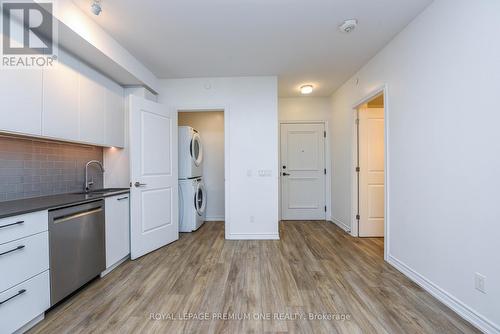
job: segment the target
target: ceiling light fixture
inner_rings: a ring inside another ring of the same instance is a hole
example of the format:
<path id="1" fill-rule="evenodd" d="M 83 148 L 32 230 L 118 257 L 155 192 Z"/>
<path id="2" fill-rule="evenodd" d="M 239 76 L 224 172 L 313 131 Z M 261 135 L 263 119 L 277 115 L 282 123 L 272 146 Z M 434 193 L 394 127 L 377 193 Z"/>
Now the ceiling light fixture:
<path id="1" fill-rule="evenodd" d="M 93 3 L 90 8 L 93 14 L 97 16 L 102 12 L 101 1 L 99 0 L 94 0 Z"/>
<path id="2" fill-rule="evenodd" d="M 358 20 L 356 19 L 350 19 L 345 21 L 337 27 L 343 33 L 350 33 L 356 28 L 358 24 Z"/>
<path id="3" fill-rule="evenodd" d="M 305 95 L 310 94 L 311 94 L 313 90 L 313 86 L 311 85 L 304 85 L 300 87 L 300 90 L 301 94 Z"/>

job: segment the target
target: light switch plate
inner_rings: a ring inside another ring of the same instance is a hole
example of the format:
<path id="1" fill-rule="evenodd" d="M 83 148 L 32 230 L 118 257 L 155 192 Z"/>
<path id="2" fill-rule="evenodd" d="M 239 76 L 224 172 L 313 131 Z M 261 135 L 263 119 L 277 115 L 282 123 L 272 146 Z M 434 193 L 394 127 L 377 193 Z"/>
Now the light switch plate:
<path id="1" fill-rule="evenodd" d="M 259 176 L 262 177 L 271 177 L 272 175 L 272 170 L 259 170 L 258 173 Z"/>
<path id="2" fill-rule="evenodd" d="M 481 292 L 486 294 L 486 277 L 483 275 L 479 273 L 475 273 L 475 289 Z"/>

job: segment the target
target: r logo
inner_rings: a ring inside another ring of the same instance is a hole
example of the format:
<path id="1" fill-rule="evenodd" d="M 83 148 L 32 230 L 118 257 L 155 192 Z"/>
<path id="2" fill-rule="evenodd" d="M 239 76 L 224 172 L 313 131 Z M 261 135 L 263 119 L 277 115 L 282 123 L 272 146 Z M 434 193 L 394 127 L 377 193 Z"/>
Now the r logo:
<path id="1" fill-rule="evenodd" d="M 53 18 L 52 13 L 53 7 L 53 3 L 43 3 L 4 1 L 2 4 L 3 22 L 2 26 L 3 32 L 3 55 L 52 55 L 53 51 Z"/>

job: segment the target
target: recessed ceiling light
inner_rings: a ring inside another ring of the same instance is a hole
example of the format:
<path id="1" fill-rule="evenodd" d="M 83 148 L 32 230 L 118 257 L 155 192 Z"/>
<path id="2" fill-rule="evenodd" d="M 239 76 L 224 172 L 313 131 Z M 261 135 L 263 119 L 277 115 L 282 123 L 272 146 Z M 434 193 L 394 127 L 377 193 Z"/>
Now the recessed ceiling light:
<path id="1" fill-rule="evenodd" d="M 94 0 L 93 3 L 90 8 L 93 14 L 97 16 L 102 12 L 101 1 L 99 0 Z"/>
<path id="2" fill-rule="evenodd" d="M 350 19 L 345 21 L 338 27 L 341 32 L 344 33 L 350 33 L 357 27 L 358 21 L 357 19 Z"/>
<path id="3" fill-rule="evenodd" d="M 301 94 L 305 95 L 310 94 L 311 94 L 313 90 L 313 86 L 311 85 L 304 85 L 300 87 L 300 90 Z"/>

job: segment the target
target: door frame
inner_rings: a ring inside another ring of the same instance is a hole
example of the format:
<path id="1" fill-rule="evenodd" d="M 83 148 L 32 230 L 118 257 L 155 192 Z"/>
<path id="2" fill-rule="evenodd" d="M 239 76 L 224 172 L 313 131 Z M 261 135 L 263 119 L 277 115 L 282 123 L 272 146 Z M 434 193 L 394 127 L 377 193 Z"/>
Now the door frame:
<path id="1" fill-rule="evenodd" d="M 282 187 L 281 164 L 281 124 L 323 124 L 326 132 L 326 139 L 324 145 L 325 166 L 327 173 L 325 177 L 325 205 L 327 206 L 327 210 L 325 213 L 325 220 L 332 221 L 331 194 L 332 185 L 331 187 L 332 167 L 332 162 L 330 154 L 330 133 L 328 124 L 328 120 L 280 120 L 278 126 L 278 148 L 279 164 L 278 168 L 279 172 L 279 217 L 278 217 L 281 222 L 282 218 Z"/>
<path id="2" fill-rule="evenodd" d="M 227 105 L 187 105 L 183 106 L 177 106 L 173 108 L 173 112 L 175 113 L 178 127 L 178 112 L 205 112 L 222 111 L 224 116 L 224 178 L 225 182 L 224 189 L 224 211 L 225 239 L 230 240 L 231 238 L 230 203 L 230 195 L 229 197 L 230 189 L 230 149 L 230 107 Z"/>
<path id="3" fill-rule="evenodd" d="M 358 182 L 356 169 L 358 161 L 358 131 L 356 122 L 359 108 L 377 96 L 383 93 L 384 99 L 384 185 L 384 260 L 387 261 L 390 248 L 390 241 L 389 237 L 390 233 L 390 220 L 389 213 L 390 203 L 389 188 L 390 190 L 389 177 L 390 167 L 388 163 L 390 154 L 389 143 L 389 124 L 390 118 L 388 92 L 388 84 L 383 84 L 372 91 L 352 106 L 352 133 L 353 133 L 351 145 L 352 149 L 351 187 L 352 191 L 351 206 L 351 235 L 355 237 L 359 237 L 358 224 L 356 217 L 358 210 L 358 190 L 359 186 Z"/>

